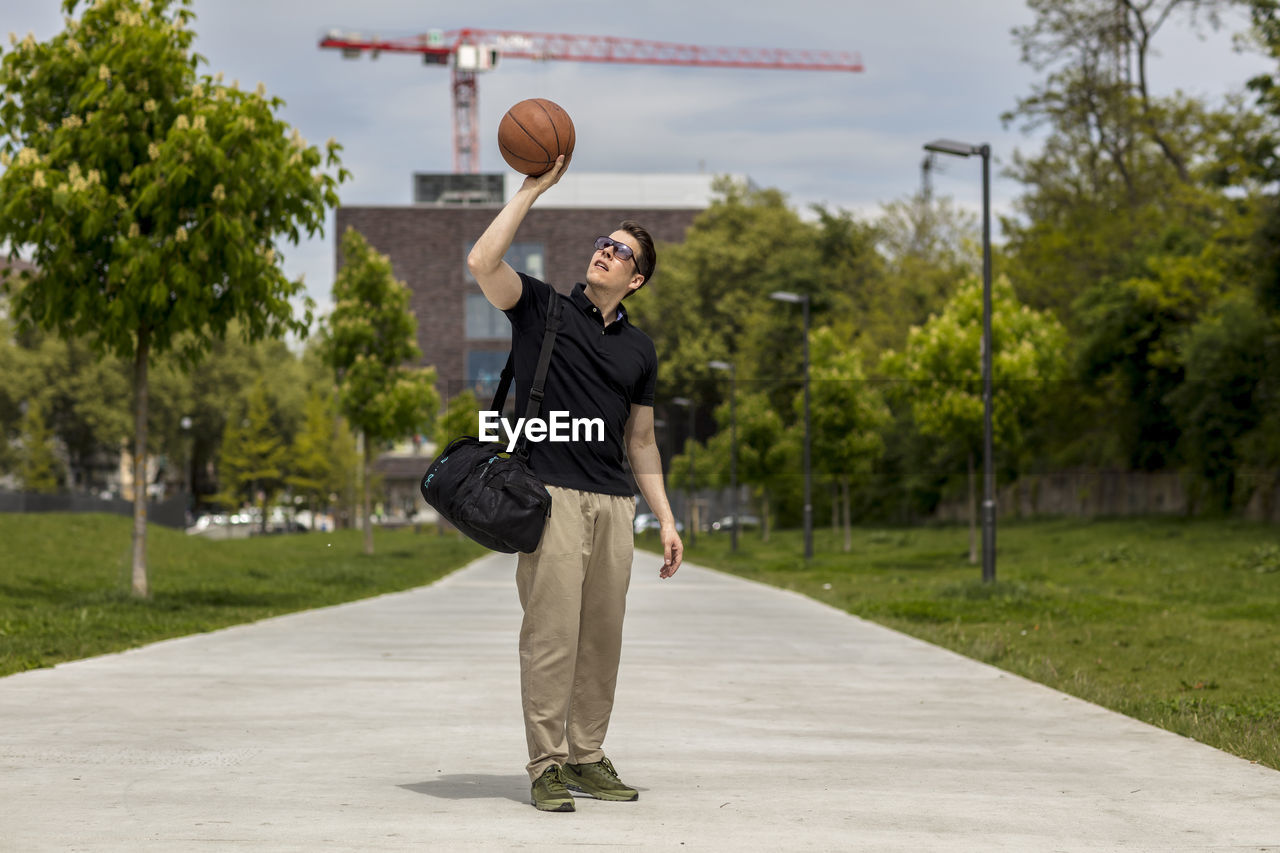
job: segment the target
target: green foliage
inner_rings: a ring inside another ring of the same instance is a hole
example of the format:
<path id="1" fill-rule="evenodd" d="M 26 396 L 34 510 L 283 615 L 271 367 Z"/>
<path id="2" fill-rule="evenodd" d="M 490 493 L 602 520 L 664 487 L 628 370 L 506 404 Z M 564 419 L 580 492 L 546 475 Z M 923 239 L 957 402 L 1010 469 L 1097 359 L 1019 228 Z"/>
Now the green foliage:
<path id="1" fill-rule="evenodd" d="M 409 309 L 408 287 L 394 278 L 388 257 L 374 251 L 357 231 L 349 228 L 342 238 L 343 265 L 334 282 L 334 308 L 325 325 L 323 350 L 325 359 L 338 378 L 338 402 L 341 413 L 371 442 L 394 440 L 416 432 L 427 432 L 439 405 L 434 368 L 416 368 L 408 365 L 421 356 L 415 342 L 416 321 Z"/>
<path id="2" fill-rule="evenodd" d="M 819 259 L 813 228 L 802 221 L 777 190 L 758 190 L 722 178 L 715 186 L 720 195 L 691 225 L 682 244 L 662 247 L 662 269 L 654 281 L 628 300 L 628 308 L 638 326 L 653 338 L 662 364 L 657 395 L 662 400 L 684 392 L 698 399 L 715 399 L 712 393 L 693 393 L 696 386 L 707 385 L 704 391 L 713 392 L 706 365 L 712 359 L 734 360 L 742 353 L 741 364 L 758 365 L 771 377 L 799 375 L 799 319 L 788 317 L 768 295 L 777 289 L 808 293 L 816 286 L 812 273 Z"/>
<path id="3" fill-rule="evenodd" d="M 316 511 L 330 507 L 336 496 L 339 500 L 353 489 L 356 471 L 359 464 L 355 441 L 345 421 L 336 415 L 334 399 L 313 389 L 305 404 L 305 420 L 290 449 L 288 468 L 290 472 L 284 480 L 307 508 Z"/>
<path id="4" fill-rule="evenodd" d="M 982 366 L 983 286 L 980 277 L 967 280 L 940 314 L 921 327 L 911 329 L 903 352 L 886 356 L 881 366 L 888 375 L 899 381 L 896 392 L 909 397 L 913 420 L 921 434 L 934 440 L 940 452 L 957 458 L 980 450 L 983 427 Z M 1016 448 L 1038 410 L 1036 403 L 1049 383 L 1058 379 L 1064 370 L 1065 331 L 1050 314 L 1033 311 L 1017 301 L 1008 279 L 1002 276 L 992 282 L 993 420 L 994 439 L 1004 447 Z"/>
<path id="5" fill-rule="evenodd" d="M 249 394 L 262 381 L 273 404 L 273 422 L 282 440 L 291 444 L 305 420 L 305 403 L 309 385 L 304 366 L 282 341 L 268 340 L 247 342 L 234 322 L 225 338 L 213 341 L 197 369 L 187 369 L 176 356 L 160 357 L 150 377 L 154 387 L 149 414 L 152 449 L 175 459 L 190 459 L 196 476 L 195 492 L 198 499 L 210 498 L 221 489 L 217 479 L 206 474 L 211 469 L 217 472 L 223 439 L 230 419 L 248 410 Z M 190 418 L 190 428 L 182 429 L 182 418 Z"/>
<path id="6" fill-rule="evenodd" d="M 718 448 L 711 448 L 687 438 L 683 451 L 672 456 L 669 463 L 669 472 L 667 484 L 670 489 L 689 490 L 692 484 L 698 490 L 726 487 L 728 483 L 728 455 L 716 452 Z M 728 434 L 727 429 L 723 434 L 727 440 Z"/>
<path id="7" fill-rule="evenodd" d="M 787 478 L 800 470 L 799 444 L 789 432 L 779 412 L 764 392 L 754 391 L 740 394 L 737 401 L 738 482 L 748 485 L 761 504 L 761 516 L 766 537 L 770 531 L 773 508 L 770 499 L 771 492 L 776 493 Z M 720 424 L 727 422 L 718 415 L 728 415 L 723 407 L 717 414 Z"/>
<path id="8" fill-rule="evenodd" d="M 21 421 L 21 444 L 20 459 L 17 473 L 25 491 L 48 494 L 58 491 L 60 481 L 60 465 L 56 457 L 53 445 L 53 437 L 45 418 L 42 406 L 38 400 L 30 400 Z"/>
<path id="9" fill-rule="evenodd" d="M 260 380 L 254 385 L 242 417 L 228 419 L 223 440 L 220 469 L 225 502 L 234 506 L 244 500 L 257 500 L 263 512 L 262 524 L 265 531 L 267 520 L 266 509 L 284 485 L 288 449 L 275 423 L 273 408 L 265 384 Z"/>
<path id="10" fill-rule="evenodd" d="M 830 327 L 822 327 L 811 332 L 811 421 L 813 462 L 815 470 L 830 476 L 844 478 L 865 476 L 885 450 L 881 432 L 889 421 L 889 412 L 878 389 L 867 381 L 858 352 L 847 347 Z M 802 413 L 803 397 L 798 393 L 795 402 L 795 410 Z"/>
<path id="11" fill-rule="evenodd" d="M 1207 488 L 1210 507 L 1229 511 L 1237 498 L 1247 503 L 1251 489 L 1238 494 L 1237 481 L 1251 454 L 1250 440 L 1255 440 L 1268 417 L 1280 417 L 1280 404 L 1269 398 L 1268 390 L 1280 372 L 1280 327 L 1261 310 L 1249 293 L 1229 298 L 1204 315 L 1186 332 L 1178 349 L 1183 373 L 1182 381 L 1168 393 L 1168 404 L 1178 420 L 1180 455 Z M 1257 459 L 1264 465 L 1273 460 Z"/>
<path id="12" fill-rule="evenodd" d="M 1089 318 L 1076 314 L 1072 303 L 1089 290 L 1144 275 L 1148 257 L 1197 253 L 1194 237 L 1220 229 L 1223 215 L 1235 215 L 1221 191 L 1228 186 L 1254 195 L 1272 179 L 1259 154 L 1275 149 L 1273 128 L 1237 96 L 1214 108 L 1182 94 L 1158 97 L 1146 75 L 1147 61 L 1159 44 L 1158 34 L 1176 12 L 1216 26 L 1218 12 L 1229 5 L 1228 0 L 1161 0 L 1145 4 L 1106 5 L 1082 0 L 1031 0 L 1034 22 L 1013 32 L 1027 63 L 1047 74 L 1004 120 L 1050 131 L 1035 156 L 1015 155 L 1010 173 L 1027 187 L 1017 204 L 1023 217 L 1004 221 L 1013 278 L 1020 293 L 1032 306 L 1053 308 L 1072 331 L 1090 328 Z"/>
<path id="13" fill-rule="evenodd" d="M 48 42 L 23 41 L 3 57 L 0 84 L 6 94 L 0 110 L 0 136 L 8 167 L 0 178 L 0 237 L 15 247 L 29 247 L 37 270 L 14 296 L 14 311 L 27 322 L 90 340 L 97 347 L 129 359 L 142 346 L 162 353 L 178 343 L 194 357 L 238 318 L 249 338 L 307 332 L 307 319 L 294 319 L 290 300 L 302 294 L 302 282 L 286 280 L 273 244 L 281 236 L 295 241 L 322 228 L 326 209 L 337 204 L 336 185 L 345 174 L 338 166 L 338 145 L 330 141 L 325 154 L 305 142 L 274 114 L 284 105 L 262 88 L 249 93 L 198 72 L 188 0 L 99 0 Z M 323 163 L 339 169 L 336 177 L 319 170 Z"/>
<path id="14" fill-rule="evenodd" d="M 435 369 L 409 366 L 421 356 L 415 342 L 416 322 L 409 308 L 409 288 L 395 279 L 388 257 L 373 250 L 357 231 L 350 227 L 341 239 L 343 263 L 333 285 L 334 309 L 325 324 L 321 349 L 323 357 L 336 376 L 338 410 L 364 438 L 362 508 L 367 553 L 373 553 L 370 496 L 370 469 L 375 445 L 417 433 L 427 433 L 439 407 Z"/>
<path id="15" fill-rule="evenodd" d="M 337 204 L 336 186 L 347 175 L 338 162 L 339 145 L 331 140 L 324 155 L 275 116 L 284 102 L 267 96 L 263 84 L 250 94 L 197 71 L 203 58 L 192 52 L 190 0 L 96 0 L 46 43 L 27 37 L 0 60 L 0 154 L 7 169 L 0 176 L 0 239 L 14 251 L 28 249 L 36 272 L 24 272 L 21 287 L 6 286 L 21 324 L 84 339 L 97 351 L 133 360 L 135 480 L 140 478 L 148 447 L 148 369 L 152 355 L 178 349 L 190 365 L 237 320 L 248 340 L 308 332 L 310 304 L 298 320 L 289 300 L 303 293 L 302 281 L 285 278 L 274 244 L 278 238 L 297 243 L 303 230 L 312 235 L 322 228 L 326 210 Z M 139 597 L 147 594 L 144 495 L 135 494 L 134 588 Z M 65 0 L 64 10 L 75 13 L 78 0 Z"/>
<path id="16" fill-rule="evenodd" d="M 437 454 L 442 452 L 447 445 L 455 439 L 462 436 L 479 436 L 479 414 L 480 406 L 472 389 L 466 389 L 450 399 L 443 414 L 437 419 L 434 434 L 434 439 Z"/>
<path id="17" fill-rule="evenodd" d="M 981 226 L 976 216 L 956 206 L 953 201 L 920 193 L 885 204 L 874 226 L 861 226 L 864 235 L 870 227 L 876 241 L 869 251 L 882 264 L 865 268 L 857 275 L 846 277 L 845 291 L 852 306 L 850 312 L 833 314 L 833 319 L 848 323 L 851 334 L 864 341 L 863 356 L 869 361 L 878 357 L 883 350 L 901 348 L 910 327 L 924 323 L 930 315 L 937 313 L 954 292 L 956 283 L 981 272 Z M 838 221 L 823 217 L 824 233 L 823 246 L 831 245 L 829 234 Z M 836 240 L 833 245 L 857 246 L 854 240 Z M 832 261 L 824 251 L 824 271 Z"/>

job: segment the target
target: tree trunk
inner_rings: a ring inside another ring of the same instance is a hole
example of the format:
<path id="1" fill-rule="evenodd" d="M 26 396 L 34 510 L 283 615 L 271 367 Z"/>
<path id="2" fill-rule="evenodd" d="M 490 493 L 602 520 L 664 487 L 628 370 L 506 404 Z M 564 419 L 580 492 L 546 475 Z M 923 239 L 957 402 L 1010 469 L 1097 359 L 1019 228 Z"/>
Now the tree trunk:
<path id="1" fill-rule="evenodd" d="M 977 513 L 976 500 L 976 484 L 974 454 L 971 449 L 968 456 L 969 513 L 969 564 L 974 565 L 978 563 L 976 536 L 976 517 Z"/>
<path id="2" fill-rule="evenodd" d="M 135 406 L 135 435 L 133 469 L 134 501 L 132 548 L 132 573 L 131 590 L 133 595 L 140 598 L 150 597 L 146 561 L 147 489 L 146 462 L 148 406 L 148 383 L 149 333 L 144 327 L 138 333 L 134 370 Z"/>
<path id="3" fill-rule="evenodd" d="M 364 531 L 364 554 L 369 555 L 374 555 L 374 548 L 371 511 L 370 468 L 371 450 L 371 443 L 366 437 L 363 443 L 362 468 L 362 488 L 361 509 Z"/>
<path id="4" fill-rule="evenodd" d="M 851 524 L 851 518 L 850 479 L 847 475 L 841 478 L 841 485 L 843 497 L 843 530 L 844 534 L 843 545 L 843 553 L 849 553 L 852 549 Z"/>
<path id="5" fill-rule="evenodd" d="M 767 544 L 770 540 L 771 529 L 770 516 L 770 505 L 767 490 L 762 494 L 762 541 Z"/>

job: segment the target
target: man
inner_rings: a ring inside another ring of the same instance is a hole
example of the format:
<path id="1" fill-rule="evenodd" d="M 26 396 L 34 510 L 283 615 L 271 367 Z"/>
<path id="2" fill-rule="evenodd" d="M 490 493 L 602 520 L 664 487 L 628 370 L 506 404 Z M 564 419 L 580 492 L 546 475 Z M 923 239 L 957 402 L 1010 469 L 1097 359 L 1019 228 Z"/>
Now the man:
<path id="1" fill-rule="evenodd" d="M 633 549 L 634 497 L 623 466 L 623 446 L 639 489 L 660 523 L 664 557 L 659 577 L 670 578 L 681 565 L 683 548 L 665 491 L 654 433 L 653 401 L 657 363 L 653 341 L 629 323 L 621 301 L 652 277 L 656 262 L 653 241 L 641 226 L 627 221 L 611 235 L 597 239 L 585 281 L 562 300 L 557 338 L 545 385 L 542 416 L 561 410 L 573 418 L 600 419 L 605 430 L 587 441 L 530 443 L 530 465 L 552 494 L 552 511 L 537 551 L 518 556 L 517 587 L 524 615 L 520 636 L 521 686 L 533 804 L 543 811 L 574 811 L 572 788 L 605 800 L 633 801 L 638 792 L 623 783 L 602 750 L 613 703 Z M 511 268 L 503 259 L 535 199 L 558 181 L 566 165 L 563 155 L 547 174 L 527 178 L 473 246 L 467 265 L 489 302 L 506 313 L 513 326 L 518 412 L 524 412 L 545 328 L 550 286 Z"/>

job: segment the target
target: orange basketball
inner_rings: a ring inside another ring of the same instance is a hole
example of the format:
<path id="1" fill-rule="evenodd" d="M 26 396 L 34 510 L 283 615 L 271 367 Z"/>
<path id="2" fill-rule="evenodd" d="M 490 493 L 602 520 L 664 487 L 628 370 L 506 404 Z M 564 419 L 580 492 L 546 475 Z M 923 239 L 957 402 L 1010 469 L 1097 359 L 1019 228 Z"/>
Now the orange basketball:
<path id="1" fill-rule="evenodd" d="M 541 175 L 553 166 L 558 156 L 562 154 L 568 159 L 574 150 L 575 134 L 573 122 L 566 111 L 554 102 L 540 97 L 520 101 L 509 109 L 500 122 L 498 133 L 499 148 L 505 161 L 516 171 L 532 176 Z"/>

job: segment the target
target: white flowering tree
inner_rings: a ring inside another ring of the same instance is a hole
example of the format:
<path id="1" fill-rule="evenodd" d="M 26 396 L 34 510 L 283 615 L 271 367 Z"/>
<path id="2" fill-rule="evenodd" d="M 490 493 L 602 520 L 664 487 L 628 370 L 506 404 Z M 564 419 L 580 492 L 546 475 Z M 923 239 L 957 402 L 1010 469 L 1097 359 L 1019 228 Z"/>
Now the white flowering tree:
<path id="1" fill-rule="evenodd" d="M 966 457 L 968 469 L 971 563 L 977 563 L 975 459 L 982 449 L 983 411 L 981 358 L 983 314 L 981 277 L 972 277 L 964 281 L 939 315 L 932 316 L 924 326 L 911 328 L 903 352 L 887 354 L 881 364 L 885 374 L 904 381 L 898 390 L 907 398 L 919 433 L 932 439 L 943 454 Z M 1061 379 L 1065 366 L 1066 333 L 1052 314 L 1036 312 L 1019 302 L 1007 277 L 1001 276 L 992 283 L 993 433 L 997 450 L 1008 453 L 1020 444 L 1025 427 L 1040 410 L 1039 401 L 1044 398 L 1045 383 Z"/>
<path id="2" fill-rule="evenodd" d="M 275 116 L 283 101 L 268 96 L 261 84 L 251 93 L 199 72 L 203 58 L 192 52 L 190 0 L 64 0 L 65 29 L 46 42 L 10 37 L 13 46 L 0 61 L 0 151 L 5 169 L 0 176 L 0 239 L 35 263 L 37 271 L 7 285 L 19 321 L 91 341 L 98 350 L 132 360 L 135 395 L 133 592 L 149 595 L 145 551 L 148 366 L 154 355 L 177 350 L 192 365 L 235 319 L 247 340 L 306 333 L 312 316 L 301 281 L 286 278 L 274 245 L 321 230 L 326 209 L 337 204 L 336 186 L 345 178 L 333 140 L 322 153 Z M 291 300 L 303 296 L 303 317 L 296 317 Z"/>

